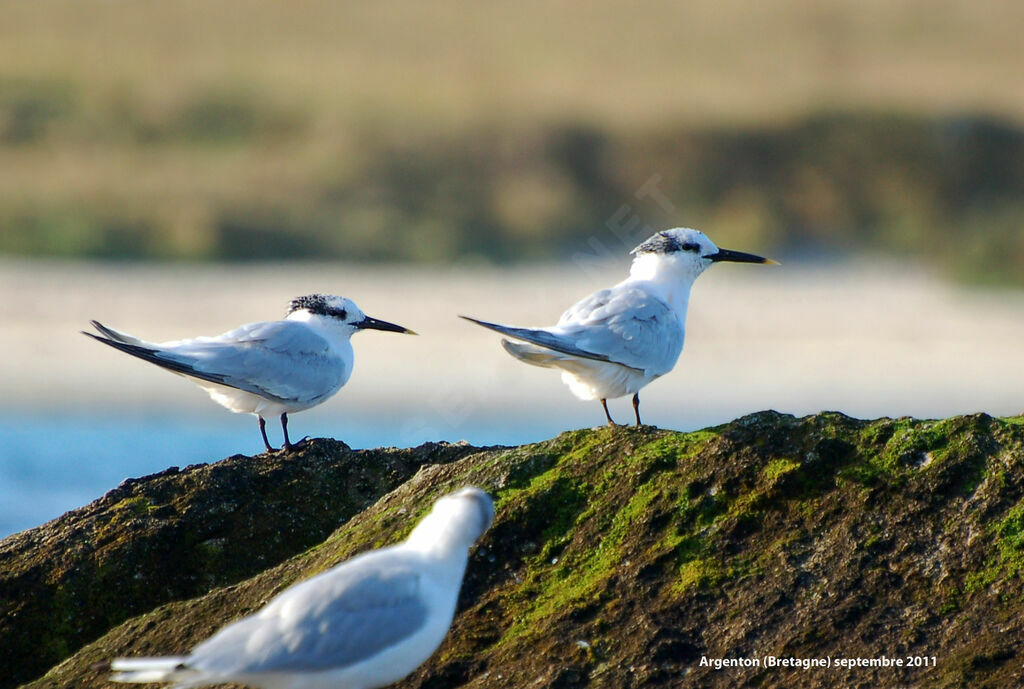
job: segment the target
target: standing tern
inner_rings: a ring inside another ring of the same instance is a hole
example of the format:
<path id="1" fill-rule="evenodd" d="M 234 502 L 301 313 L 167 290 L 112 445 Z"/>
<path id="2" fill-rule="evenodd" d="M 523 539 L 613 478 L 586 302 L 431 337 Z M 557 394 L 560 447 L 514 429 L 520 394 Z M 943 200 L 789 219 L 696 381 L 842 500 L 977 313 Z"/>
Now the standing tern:
<path id="1" fill-rule="evenodd" d="M 495 515 L 492 499 L 480 488 L 468 487 L 439 499 L 403 543 L 364 553 L 282 592 L 256 613 L 228 625 L 192 650 L 188 656 L 114 659 L 112 681 L 130 683 L 175 682 L 174 689 L 183 689 L 223 683 L 237 683 L 262 689 L 374 689 L 401 680 L 429 658 L 440 645 L 451 625 L 471 545 L 489 528 Z"/>
<path id="2" fill-rule="evenodd" d="M 295 447 L 288 437 L 287 414 L 305 410 L 323 403 L 345 385 L 352 372 L 354 358 L 350 337 L 359 330 L 370 329 L 411 334 L 417 334 L 401 326 L 367 316 L 350 300 L 340 296 L 313 294 L 292 299 L 285 320 L 246 324 L 218 336 L 151 343 L 91 321 L 98 334 L 82 332 L 98 341 L 191 379 L 208 392 L 213 400 L 234 412 L 256 414 L 266 451 L 273 451 L 266 434 L 265 416 L 279 415 L 284 437 L 284 450 L 289 451 Z"/>
<path id="3" fill-rule="evenodd" d="M 510 355 L 528 364 L 561 370 L 563 381 L 578 398 L 585 400 L 600 399 L 609 425 L 615 425 L 608 411 L 607 400 L 631 394 L 637 426 L 641 426 L 638 391 L 649 383 L 672 370 L 682 350 L 689 293 L 694 280 L 714 262 L 777 263 L 752 254 L 718 248 L 703 232 L 687 228 L 676 228 L 657 233 L 631 251 L 634 256 L 629 277 L 611 288 L 601 290 L 582 299 L 563 313 L 557 325 L 544 328 L 524 328 L 502 325 L 464 316 L 462 318 L 526 343 L 518 343 L 503 339 L 501 344 Z"/>

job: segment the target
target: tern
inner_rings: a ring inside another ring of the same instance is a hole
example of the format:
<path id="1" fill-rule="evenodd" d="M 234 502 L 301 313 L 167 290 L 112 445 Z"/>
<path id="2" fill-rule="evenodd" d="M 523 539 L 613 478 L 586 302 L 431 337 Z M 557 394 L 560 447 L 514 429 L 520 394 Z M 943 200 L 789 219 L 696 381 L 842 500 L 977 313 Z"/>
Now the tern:
<path id="1" fill-rule="evenodd" d="M 351 377 L 354 359 L 350 337 L 359 330 L 372 329 L 416 335 L 407 328 L 367 316 L 350 299 L 332 295 L 313 294 L 292 299 L 284 320 L 246 324 L 215 337 L 202 337 L 157 343 L 147 342 L 94 321 L 90 323 L 100 334 L 82 333 L 100 342 L 191 379 L 209 393 L 213 400 L 234 412 L 256 414 L 266 451 L 273 451 L 266 434 L 265 417 L 279 415 L 284 437 L 284 450 L 295 449 L 288 436 L 287 415 L 319 405 L 339 391 Z"/>
<path id="2" fill-rule="evenodd" d="M 541 328 L 512 327 L 465 316 L 460 317 L 522 342 L 501 341 L 505 350 L 515 358 L 532 365 L 561 370 L 563 380 L 578 399 L 600 400 L 609 425 L 615 425 L 608 411 L 607 400 L 631 394 L 637 427 L 641 425 L 638 392 L 644 386 L 673 369 L 682 350 L 690 289 L 697 277 L 715 262 L 775 264 L 775 261 L 751 254 L 719 248 L 702 232 L 688 228 L 675 228 L 657 233 L 631 251 L 634 257 L 628 278 L 612 287 L 598 291 L 580 300 L 563 313 L 556 326 Z"/>
<path id="3" fill-rule="evenodd" d="M 237 683 L 262 689 L 375 689 L 402 679 L 427 660 L 439 646 L 451 626 L 470 548 L 492 524 L 495 510 L 491 498 L 479 488 L 468 487 L 439 499 L 406 539 L 397 545 L 367 552 L 285 590 L 256 613 L 229 624 L 183 657 L 119 658 L 111 662 L 112 681 L 128 683 L 175 682 L 174 689 L 183 689 L 223 683 Z"/>

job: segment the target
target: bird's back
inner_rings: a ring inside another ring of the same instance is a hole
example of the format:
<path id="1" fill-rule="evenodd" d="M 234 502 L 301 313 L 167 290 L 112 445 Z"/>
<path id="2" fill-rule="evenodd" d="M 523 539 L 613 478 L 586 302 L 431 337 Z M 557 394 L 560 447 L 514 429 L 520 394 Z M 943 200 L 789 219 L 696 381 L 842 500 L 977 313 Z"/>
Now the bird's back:
<path id="1" fill-rule="evenodd" d="M 287 320 L 251 323 L 214 337 L 202 337 L 157 343 L 147 342 L 96 324 L 105 337 L 91 336 L 104 343 L 179 374 L 196 379 L 202 385 L 209 383 L 250 393 L 261 398 L 281 403 L 295 410 L 315 405 L 334 394 L 349 378 L 352 368 L 351 346 L 348 342 L 332 343 L 303 324 Z"/>
<path id="2" fill-rule="evenodd" d="M 658 376 L 670 371 L 675 364 L 683 347 L 684 327 L 677 315 L 667 304 L 640 287 L 627 282 L 594 293 L 582 299 L 565 311 L 552 332 L 572 340 L 580 349 L 607 357 L 611 361 Z"/>
<path id="3" fill-rule="evenodd" d="M 215 675 L 238 677 L 275 673 L 344 671 L 402 644 L 411 642 L 426 630 L 437 603 L 435 590 L 418 557 L 401 548 L 389 548 L 366 554 L 286 590 L 255 615 L 232 624 L 195 649 L 189 660 L 190 667 Z M 443 637 L 451 619 L 450 614 L 437 634 L 426 654 L 430 654 Z M 419 652 L 410 662 L 410 671 L 425 659 Z"/>

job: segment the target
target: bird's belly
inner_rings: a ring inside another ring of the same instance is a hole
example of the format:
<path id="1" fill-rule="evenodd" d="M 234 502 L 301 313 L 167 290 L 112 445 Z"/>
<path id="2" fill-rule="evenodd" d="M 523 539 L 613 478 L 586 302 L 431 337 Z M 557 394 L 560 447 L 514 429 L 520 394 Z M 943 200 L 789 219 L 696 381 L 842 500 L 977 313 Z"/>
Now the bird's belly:
<path id="1" fill-rule="evenodd" d="M 617 364 L 589 360 L 577 359 L 572 362 L 572 366 L 563 366 L 562 379 L 576 397 L 583 400 L 611 399 L 634 394 L 656 377 L 642 373 L 634 369 Z"/>
<path id="2" fill-rule="evenodd" d="M 257 414 L 266 418 L 304 410 L 316 405 L 320 400 L 307 403 L 267 399 L 250 392 L 203 381 L 199 384 L 210 396 L 213 400 L 222 406 L 236 413 L 248 413 Z"/>

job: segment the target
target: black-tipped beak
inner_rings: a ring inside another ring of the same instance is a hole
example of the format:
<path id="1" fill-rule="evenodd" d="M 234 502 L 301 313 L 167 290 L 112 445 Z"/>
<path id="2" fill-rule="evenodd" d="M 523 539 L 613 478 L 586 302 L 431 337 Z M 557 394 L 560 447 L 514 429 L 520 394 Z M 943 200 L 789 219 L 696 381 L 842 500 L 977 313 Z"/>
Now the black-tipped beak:
<path id="1" fill-rule="evenodd" d="M 413 335 L 417 335 L 418 333 L 398 325 L 389 322 L 366 316 L 364 319 L 353 324 L 360 329 L 374 329 L 383 331 L 403 333 Z"/>
<path id="2" fill-rule="evenodd" d="M 759 256 L 747 253 L 725 249 L 720 249 L 717 253 L 704 256 L 714 262 L 718 262 L 722 261 L 733 262 L 766 264 L 779 265 L 776 261 Z"/>

